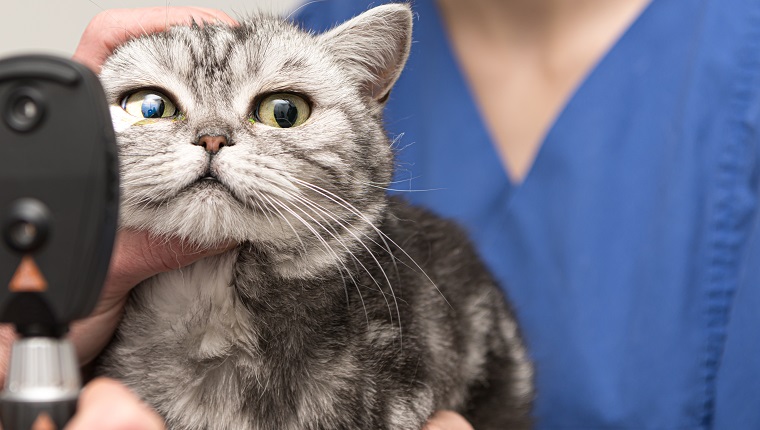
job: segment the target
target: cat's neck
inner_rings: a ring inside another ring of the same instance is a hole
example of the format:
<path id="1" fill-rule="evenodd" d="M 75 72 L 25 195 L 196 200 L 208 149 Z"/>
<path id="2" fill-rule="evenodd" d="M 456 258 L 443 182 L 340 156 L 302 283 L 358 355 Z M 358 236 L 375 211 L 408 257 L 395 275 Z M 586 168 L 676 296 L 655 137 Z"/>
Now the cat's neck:
<path id="1" fill-rule="evenodd" d="M 245 344 L 257 355 L 270 355 L 265 351 L 280 344 L 276 342 L 270 344 L 266 340 L 276 337 L 283 342 L 285 338 L 314 335 L 308 328 L 325 324 L 334 325 L 334 321 L 324 321 L 346 318 L 345 293 L 342 289 L 326 288 L 325 285 L 343 285 L 338 275 L 333 274 L 334 279 L 315 277 L 285 278 L 279 275 L 277 266 L 271 264 L 271 259 L 248 244 L 235 250 L 200 260 L 188 267 L 160 274 L 144 282 L 136 291 L 135 306 L 146 306 L 151 309 L 159 332 L 179 325 L 184 329 L 174 332 L 182 338 L 189 358 L 200 360 L 222 358 L 238 345 L 241 337 L 250 339 L 250 344 Z M 294 339 L 298 345 L 306 339 Z"/>

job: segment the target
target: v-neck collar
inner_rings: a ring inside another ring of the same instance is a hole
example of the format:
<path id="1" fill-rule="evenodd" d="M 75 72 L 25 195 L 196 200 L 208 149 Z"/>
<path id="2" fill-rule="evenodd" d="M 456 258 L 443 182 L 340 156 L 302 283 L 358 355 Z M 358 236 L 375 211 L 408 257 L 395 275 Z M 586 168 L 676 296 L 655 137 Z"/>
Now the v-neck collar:
<path id="1" fill-rule="evenodd" d="M 484 117 L 480 113 L 475 96 L 470 86 L 464 71 L 455 56 L 453 47 L 446 31 L 445 23 L 442 15 L 434 0 L 430 0 L 428 4 L 430 20 L 430 25 L 434 26 L 434 38 L 441 41 L 445 45 L 441 52 L 445 55 L 441 60 L 441 70 L 451 70 L 448 82 L 455 82 L 462 87 L 467 95 L 462 101 L 466 106 L 467 110 L 476 113 L 474 117 L 478 123 L 478 129 L 483 130 L 487 139 L 473 139 L 471 143 L 488 143 L 477 150 L 485 155 L 482 159 L 481 168 L 491 177 L 504 185 L 501 194 L 511 196 L 535 175 L 536 167 L 547 157 L 545 153 L 553 151 L 553 146 L 564 144 L 563 141 L 568 139 L 557 134 L 556 129 L 566 129 L 564 123 L 569 121 L 567 112 L 577 97 L 581 96 L 589 83 L 605 73 L 605 65 L 607 58 L 615 54 L 620 48 L 621 42 L 630 38 L 634 38 L 638 24 L 650 12 L 657 0 L 650 1 L 612 44 L 609 50 L 601 56 L 581 80 L 564 103 L 545 133 L 528 170 L 520 182 L 512 181 L 499 153 Z"/>

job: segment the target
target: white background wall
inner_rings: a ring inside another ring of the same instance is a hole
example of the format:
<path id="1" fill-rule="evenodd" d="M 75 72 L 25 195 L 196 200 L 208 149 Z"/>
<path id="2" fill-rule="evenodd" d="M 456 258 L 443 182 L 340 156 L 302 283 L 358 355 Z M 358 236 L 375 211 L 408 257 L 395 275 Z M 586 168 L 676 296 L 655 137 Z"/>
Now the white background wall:
<path id="1" fill-rule="evenodd" d="M 90 19 L 103 9 L 157 6 L 165 6 L 168 0 L 0 0 L 0 57 L 19 53 L 40 52 L 69 56 L 74 52 L 83 31 Z M 232 16 L 243 14 L 261 8 L 278 13 L 282 13 L 292 10 L 301 0 L 197 0 L 193 1 L 169 1 L 168 4 L 175 6 L 187 5 L 219 8 Z"/>

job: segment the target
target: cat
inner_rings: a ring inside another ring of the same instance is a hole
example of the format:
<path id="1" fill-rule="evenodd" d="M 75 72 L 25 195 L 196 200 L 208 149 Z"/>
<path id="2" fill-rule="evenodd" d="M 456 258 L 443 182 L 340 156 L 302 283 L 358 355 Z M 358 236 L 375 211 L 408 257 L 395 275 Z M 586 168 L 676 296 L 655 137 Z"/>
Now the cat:
<path id="1" fill-rule="evenodd" d="M 120 379 L 158 411 L 171 430 L 274 429 L 420 429 L 435 410 L 449 409 L 461 412 L 478 430 L 530 428 L 534 372 L 514 316 L 503 295 L 459 227 L 386 192 L 393 175 L 393 149 L 381 123 L 384 104 L 410 52 L 412 12 L 406 3 L 376 7 L 322 34 L 312 34 L 283 19 L 255 15 L 236 27 L 210 23 L 175 27 L 128 41 L 107 60 L 100 76 L 110 103 L 119 146 L 122 182 L 121 226 L 175 236 L 205 247 L 232 241 L 240 245 L 234 250 L 146 280 L 133 291 L 114 339 L 99 361 L 99 373 Z"/>

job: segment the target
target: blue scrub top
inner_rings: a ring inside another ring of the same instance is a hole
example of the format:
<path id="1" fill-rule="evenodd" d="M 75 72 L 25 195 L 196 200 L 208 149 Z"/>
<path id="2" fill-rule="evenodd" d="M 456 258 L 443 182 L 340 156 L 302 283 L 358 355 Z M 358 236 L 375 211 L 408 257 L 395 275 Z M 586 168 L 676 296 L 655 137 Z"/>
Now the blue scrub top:
<path id="1" fill-rule="evenodd" d="M 537 370 L 538 396 L 535 411 L 539 429 L 760 429 L 760 218 L 757 206 L 760 175 L 760 2 L 752 0 L 654 0 L 583 82 L 551 128 L 526 179 L 519 186 L 510 183 L 446 39 L 440 16 L 432 0 L 417 0 L 412 56 L 387 105 L 386 120 L 389 132 L 397 138 L 399 172 L 394 188 L 412 190 L 406 197 L 465 224 L 483 256 L 514 302 Z M 378 1 L 330 0 L 305 5 L 298 19 L 319 31 L 361 12 Z"/>

